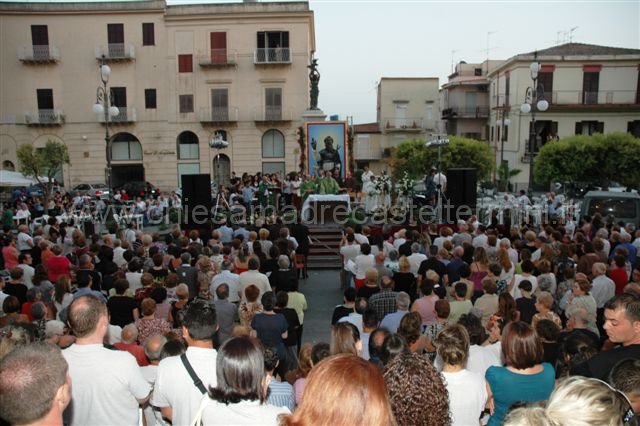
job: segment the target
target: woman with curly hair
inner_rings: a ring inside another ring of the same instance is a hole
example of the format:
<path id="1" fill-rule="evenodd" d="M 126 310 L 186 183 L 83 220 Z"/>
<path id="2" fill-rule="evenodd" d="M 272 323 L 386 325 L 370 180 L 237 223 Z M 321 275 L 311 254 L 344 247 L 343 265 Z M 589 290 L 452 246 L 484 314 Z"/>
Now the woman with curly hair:
<path id="1" fill-rule="evenodd" d="M 303 400 L 293 414 L 284 416 L 280 420 L 280 424 L 284 426 L 339 425 L 368 425 L 391 426 L 396 424 L 393 415 L 387 394 L 387 387 L 378 367 L 372 363 L 368 362 L 357 356 L 350 354 L 339 354 L 328 358 L 317 364 L 311 371 L 308 377 Z"/>
<path id="2" fill-rule="evenodd" d="M 448 393 L 442 379 L 429 360 L 417 354 L 404 352 L 397 355 L 384 367 L 383 376 L 388 388 L 389 402 L 398 425 L 414 425 L 435 426 L 451 424 Z"/>
<path id="3" fill-rule="evenodd" d="M 412 313 L 405 314 L 401 320 L 397 332 L 401 336 L 405 338 L 409 350 L 415 353 L 422 354 L 425 347 L 426 337 L 421 332 L 421 324 L 422 322 L 420 314 L 416 312 L 410 312 Z"/>

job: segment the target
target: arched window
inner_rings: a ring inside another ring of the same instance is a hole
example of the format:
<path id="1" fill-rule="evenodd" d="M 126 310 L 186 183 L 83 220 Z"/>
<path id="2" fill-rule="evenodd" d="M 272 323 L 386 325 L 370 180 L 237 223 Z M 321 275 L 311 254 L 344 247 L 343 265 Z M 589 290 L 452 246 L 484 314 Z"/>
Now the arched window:
<path id="1" fill-rule="evenodd" d="M 2 169 L 4 170 L 11 171 L 15 171 L 15 168 L 14 163 L 8 160 L 4 160 L 2 164 Z"/>
<path id="2" fill-rule="evenodd" d="M 139 140 L 133 135 L 129 133 L 119 133 L 113 136 L 111 144 L 111 159 L 114 161 L 142 161 L 142 149 Z"/>
<path id="3" fill-rule="evenodd" d="M 177 139 L 178 147 L 178 160 L 195 160 L 199 159 L 199 140 L 196 134 L 190 131 L 185 131 L 180 134 Z"/>
<path id="4" fill-rule="evenodd" d="M 284 136 L 279 130 L 271 129 L 264 133 L 262 140 L 262 158 L 283 158 L 285 153 L 284 147 L 285 143 Z"/>

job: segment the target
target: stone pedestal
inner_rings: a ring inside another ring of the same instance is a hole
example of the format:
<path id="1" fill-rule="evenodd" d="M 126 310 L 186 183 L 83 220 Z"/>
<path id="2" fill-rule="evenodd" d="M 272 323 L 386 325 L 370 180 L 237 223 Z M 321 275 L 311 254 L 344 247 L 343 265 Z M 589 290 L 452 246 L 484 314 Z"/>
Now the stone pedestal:
<path id="1" fill-rule="evenodd" d="M 326 115 L 322 110 L 318 109 L 312 110 L 314 109 L 308 109 L 302 114 L 302 118 L 304 122 L 323 121 L 325 121 L 326 117 Z"/>

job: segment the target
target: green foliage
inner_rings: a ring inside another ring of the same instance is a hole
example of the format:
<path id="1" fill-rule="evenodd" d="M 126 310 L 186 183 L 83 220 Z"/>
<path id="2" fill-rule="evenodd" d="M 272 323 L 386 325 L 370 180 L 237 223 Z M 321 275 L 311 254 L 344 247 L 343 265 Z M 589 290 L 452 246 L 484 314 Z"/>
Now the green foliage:
<path id="1" fill-rule="evenodd" d="M 17 151 L 17 157 L 20 172 L 26 176 L 35 178 L 45 191 L 45 198 L 48 200 L 53 187 L 53 178 L 61 171 L 63 164 L 70 164 L 69 156 L 67 146 L 61 143 L 52 140 L 48 140 L 43 149 L 35 149 L 33 145 L 27 144 L 20 146 Z M 41 180 L 42 177 L 47 177 L 47 183 Z"/>
<path id="2" fill-rule="evenodd" d="M 494 154 L 487 144 L 476 140 L 451 136 L 448 145 L 441 147 L 441 169 L 445 172 L 451 168 L 476 168 L 479 180 L 487 179 L 490 175 L 494 168 Z M 393 175 L 397 178 L 402 177 L 405 171 L 414 179 L 423 177 L 432 165 L 436 165 L 438 161 L 438 147 L 427 148 L 424 140 L 414 140 L 402 141 L 393 151 L 393 159 L 392 163 L 394 167 Z"/>
<path id="3" fill-rule="evenodd" d="M 640 140 L 627 133 L 616 132 L 604 135 L 598 134 L 591 136 L 579 135 L 566 138 L 559 141 L 545 144 L 537 155 L 534 169 L 535 177 L 538 182 L 579 182 L 590 183 L 605 186 L 612 181 L 618 182 L 626 186 L 636 186 L 640 181 L 640 168 L 636 167 L 640 156 Z"/>
<path id="4" fill-rule="evenodd" d="M 521 173 L 521 169 L 510 169 L 506 162 L 499 166 L 497 171 L 498 176 L 499 188 L 500 191 L 509 191 L 510 180 L 514 177 Z"/>

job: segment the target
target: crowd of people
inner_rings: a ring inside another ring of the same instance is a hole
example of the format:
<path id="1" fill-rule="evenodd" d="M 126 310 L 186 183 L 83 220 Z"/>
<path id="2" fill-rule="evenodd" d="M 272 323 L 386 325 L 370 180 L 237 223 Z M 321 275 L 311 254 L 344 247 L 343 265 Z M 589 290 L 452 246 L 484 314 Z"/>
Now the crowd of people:
<path id="1" fill-rule="evenodd" d="M 308 272 L 296 266 L 310 249 L 309 229 L 301 222 L 286 226 L 280 218 L 271 224 L 226 223 L 205 233 L 174 228 L 164 237 L 137 229 L 134 221 L 113 233 L 91 235 L 52 216 L 44 226 L 3 227 L 0 269 L 9 274 L 0 284 L 0 414 L 10 424 L 135 424 L 235 424 L 532 425 L 633 424 L 640 401 L 640 233 L 630 225 L 606 223 L 597 215 L 569 229 L 557 223 L 542 228 L 486 228 L 472 218 L 452 226 L 409 226 L 377 229 L 359 225 L 346 228 L 340 246 L 342 269 L 336 276 L 343 290 L 343 301 L 327 318 L 331 341 L 303 344 L 304 317 L 308 304 L 299 284 Z M 245 180 L 238 177 L 231 190 L 244 195 Z M 263 176 L 264 188 L 274 183 Z"/>

